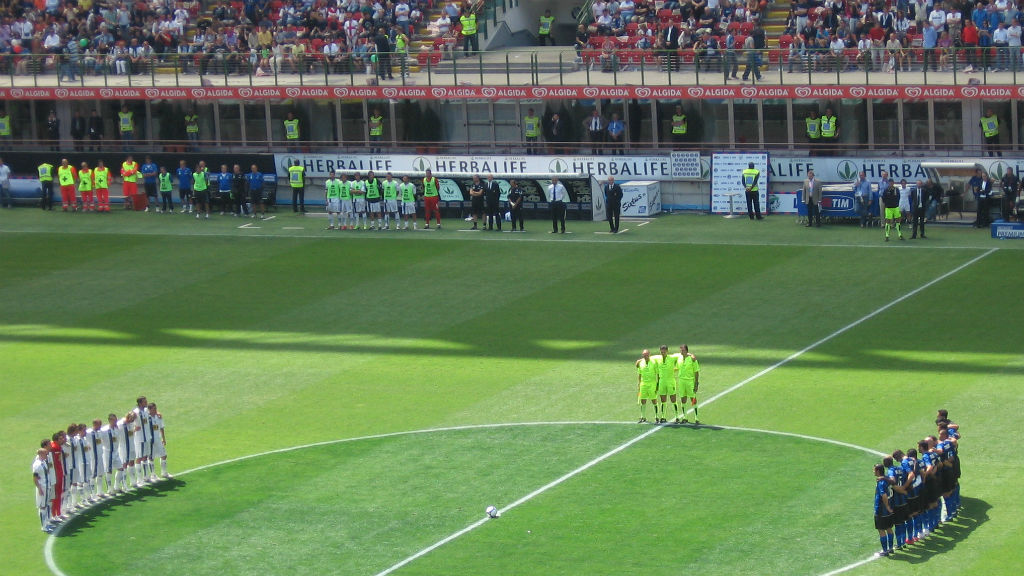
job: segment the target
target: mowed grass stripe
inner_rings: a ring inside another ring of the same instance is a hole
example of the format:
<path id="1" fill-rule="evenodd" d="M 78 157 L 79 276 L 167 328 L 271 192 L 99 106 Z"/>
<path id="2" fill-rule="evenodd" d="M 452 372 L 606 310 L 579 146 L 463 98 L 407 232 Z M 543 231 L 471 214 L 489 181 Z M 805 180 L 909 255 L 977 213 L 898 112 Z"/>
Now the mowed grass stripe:
<path id="1" fill-rule="evenodd" d="M 400 569 L 395 575 L 439 574 L 540 574 L 571 575 L 587 573 L 676 574 L 682 571 L 706 574 L 813 574 L 860 557 L 871 536 L 861 529 L 856 470 L 869 465 L 873 456 L 806 440 L 708 428 L 667 430 L 657 434 L 495 520 Z M 832 463 L 836 476 L 781 472 L 777 465 L 780 459 L 796 462 L 806 460 Z"/>
<path id="2" fill-rule="evenodd" d="M 166 567 L 166 574 L 246 574 L 256 565 L 266 574 L 290 574 L 296 571 L 322 571 L 326 567 L 349 574 L 371 573 L 467 521 L 481 517 L 487 504 L 507 502 L 548 479 L 553 468 L 571 468 L 636 434 L 630 426 L 542 425 L 531 427 L 448 431 L 349 442 L 278 454 L 195 472 L 180 479 L 184 485 L 162 498 L 148 499 L 140 509 L 110 508 L 108 517 L 80 530 L 73 523 L 69 537 L 60 537 L 55 550 L 58 563 L 67 574 L 86 574 L 105 569 L 108 558 L 95 545 L 128 528 L 140 538 L 139 557 Z"/>

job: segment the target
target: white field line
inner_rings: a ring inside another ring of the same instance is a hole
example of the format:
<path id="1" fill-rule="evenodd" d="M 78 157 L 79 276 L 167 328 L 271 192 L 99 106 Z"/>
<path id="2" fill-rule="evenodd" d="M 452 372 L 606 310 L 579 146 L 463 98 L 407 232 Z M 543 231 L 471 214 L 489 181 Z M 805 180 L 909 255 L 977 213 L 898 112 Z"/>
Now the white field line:
<path id="1" fill-rule="evenodd" d="M 969 266 L 994 252 L 995 248 L 984 253 L 930 281 L 821 339 L 731 387 L 707 399 L 703 404 L 707 405 L 744 386 L 755 379 L 765 375 L 883 312 L 910 297 Z M 570 472 L 523 497 L 500 510 L 504 512 L 522 504 L 614 455 L 663 428 L 659 426 L 641 434 Z M 385 576 L 464 534 L 473 530 L 482 525 L 484 521 L 478 521 L 417 552 L 376 575 Z"/>
<path id="2" fill-rule="evenodd" d="M 704 401 L 701 405 L 707 405 L 742 387 L 752 381 L 784 365 L 892 307 L 988 256 L 999 249 L 993 248 L 913 290 L 778 362 Z M 334 440 L 269 451 L 263 453 L 240 457 L 191 469 L 179 474 L 178 476 L 212 467 L 257 457 L 335 443 L 427 432 L 502 427 L 510 424 L 492 424 L 446 427 L 421 431 L 388 433 L 343 440 Z M 656 426 L 555 480 L 541 487 L 500 510 L 503 512 L 512 509 L 573 477 L 664 428 Z M 486 522 L 486 518 L 477 521 L 377 574 L 377 576 L 384 576 L 447 543 L 477 528 Z M 61 526 L 48 538 L 44 548 L 45 560 L 52 573 L 57 576 L 66 576 L 55 563 L 53 556 L 53 547 Z M 876 453 L 872 450 L 850 444 L 791 433 L 776 433 L 796 437 L 811 438 Z M 872 560 L 868 558 L 829 573 L 826 576 L 847 571 Z"/>

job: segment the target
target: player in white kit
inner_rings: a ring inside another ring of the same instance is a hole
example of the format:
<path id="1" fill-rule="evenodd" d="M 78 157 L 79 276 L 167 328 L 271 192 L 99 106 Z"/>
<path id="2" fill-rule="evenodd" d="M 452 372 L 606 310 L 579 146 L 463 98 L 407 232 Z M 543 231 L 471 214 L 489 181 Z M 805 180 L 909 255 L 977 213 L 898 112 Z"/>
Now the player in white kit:
<path id="1" fill-rule="evenodd" d="M 133 411 L 135 415 L 135 431 L 137 479 L 137 483 L 142 483 L 156 478 L 152 473 L 152 462 L 150 456 L 152 446 L 151 441 L 151 427 L 149 422 L 148 401 L 143 395 L 137 398 L 137 404 Z"/>
<path id="2" fill-rule="evenodd" d="M 167 471 L 167 463 L 166 440 L 164 424 L 162 415 L 157 409 L 156 403 L 150 403 L 148 408 L 150 415 L 150 419 L 152 431 L 153 443 L 152 457 L 155 465 L 155 460 L 159 458 L 160 462 L 161 474 L 162 478 L 171 478 L 171 476 Z"/>
<path id="3" fill-rule="evenodd" d="M 127 489 L 124 460 L 122 447 L 126 445 L 125 428 L 120 424 L 116 414 L 112 413 L 108 415 L 108 425 L 103 428 L 107 433 L 107 443 L 106 447 L 109 452 L 104 452 L 107 474 L 114 473 L 114 478 L 111 493 L 120 493 Z"/>
<path id="4" fill-rule="evenodd" d="M 41 524 L 41 530 L 48 533 L 52 531 L 50 512 L 51 508 L 51 501 L 54 495 L 55 478 L 53 468 L 48 462 L 49 450 L 42 448 L 37 450 L 37 455 L 32 464 L 32 471 L 35 488 L 35 500 Z"/>
<path id="5" fill-rule="evenodd" d="M 124 417 L 118 421 L 118 426 L 122 428 L 124 433 L 124 441 L 120 448 L 122 459 L 125 464 L 125 475 L 127 483 L 127 489 L 130 490 L 138 485 L 140 481 L 136 477 L 136 461 L 137 457 L 135 437 L 136 433 L 135 428 L 135 412 L 128 412 Z"/>
<path id="6" fill-rule="evenodd" d="M 402 176 L 402 182 L 398 188 L 398 195 L 402 213 L 405 217 L 405 221 L 402 230 L 408 229 L 411 221 L 414 230 L 417 230 L 416 209 L 416 187 L 410 180 L 408 176 Z"/>
<path id="7" fill-rule="evenodd" d="M 93 492 L 95 500 L 100 500 L 110 492 L 110 484 L 109 475 L 105 465 L 105 449 L 106 433 L 101 419 L 94 419 L 90 432 L 93 442 Z"/>

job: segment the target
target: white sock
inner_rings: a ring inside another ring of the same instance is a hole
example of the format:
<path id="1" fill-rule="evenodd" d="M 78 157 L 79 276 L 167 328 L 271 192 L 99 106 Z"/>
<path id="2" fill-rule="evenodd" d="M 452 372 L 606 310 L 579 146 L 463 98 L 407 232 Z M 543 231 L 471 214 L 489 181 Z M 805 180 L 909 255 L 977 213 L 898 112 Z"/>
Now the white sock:
<path id="1" fill-rule="evenodd" d="M 161 470 L 163 475 L 167 475 L 167 462 L 166 458 L 162 458 L 161 461 Z"/>

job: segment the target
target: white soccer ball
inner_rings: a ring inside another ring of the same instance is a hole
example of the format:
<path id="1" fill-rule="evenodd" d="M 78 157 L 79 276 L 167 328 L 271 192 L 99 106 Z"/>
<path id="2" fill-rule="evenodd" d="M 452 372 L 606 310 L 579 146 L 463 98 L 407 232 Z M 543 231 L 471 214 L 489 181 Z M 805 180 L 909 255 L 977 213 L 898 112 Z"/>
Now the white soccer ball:
<path id="1" fill-rule="evenodd" d="M 485 512 L 489 518 L 497 518 L 501 515 L 498 510 L 495 506 L 491 505 L 486 508 Z"/>

